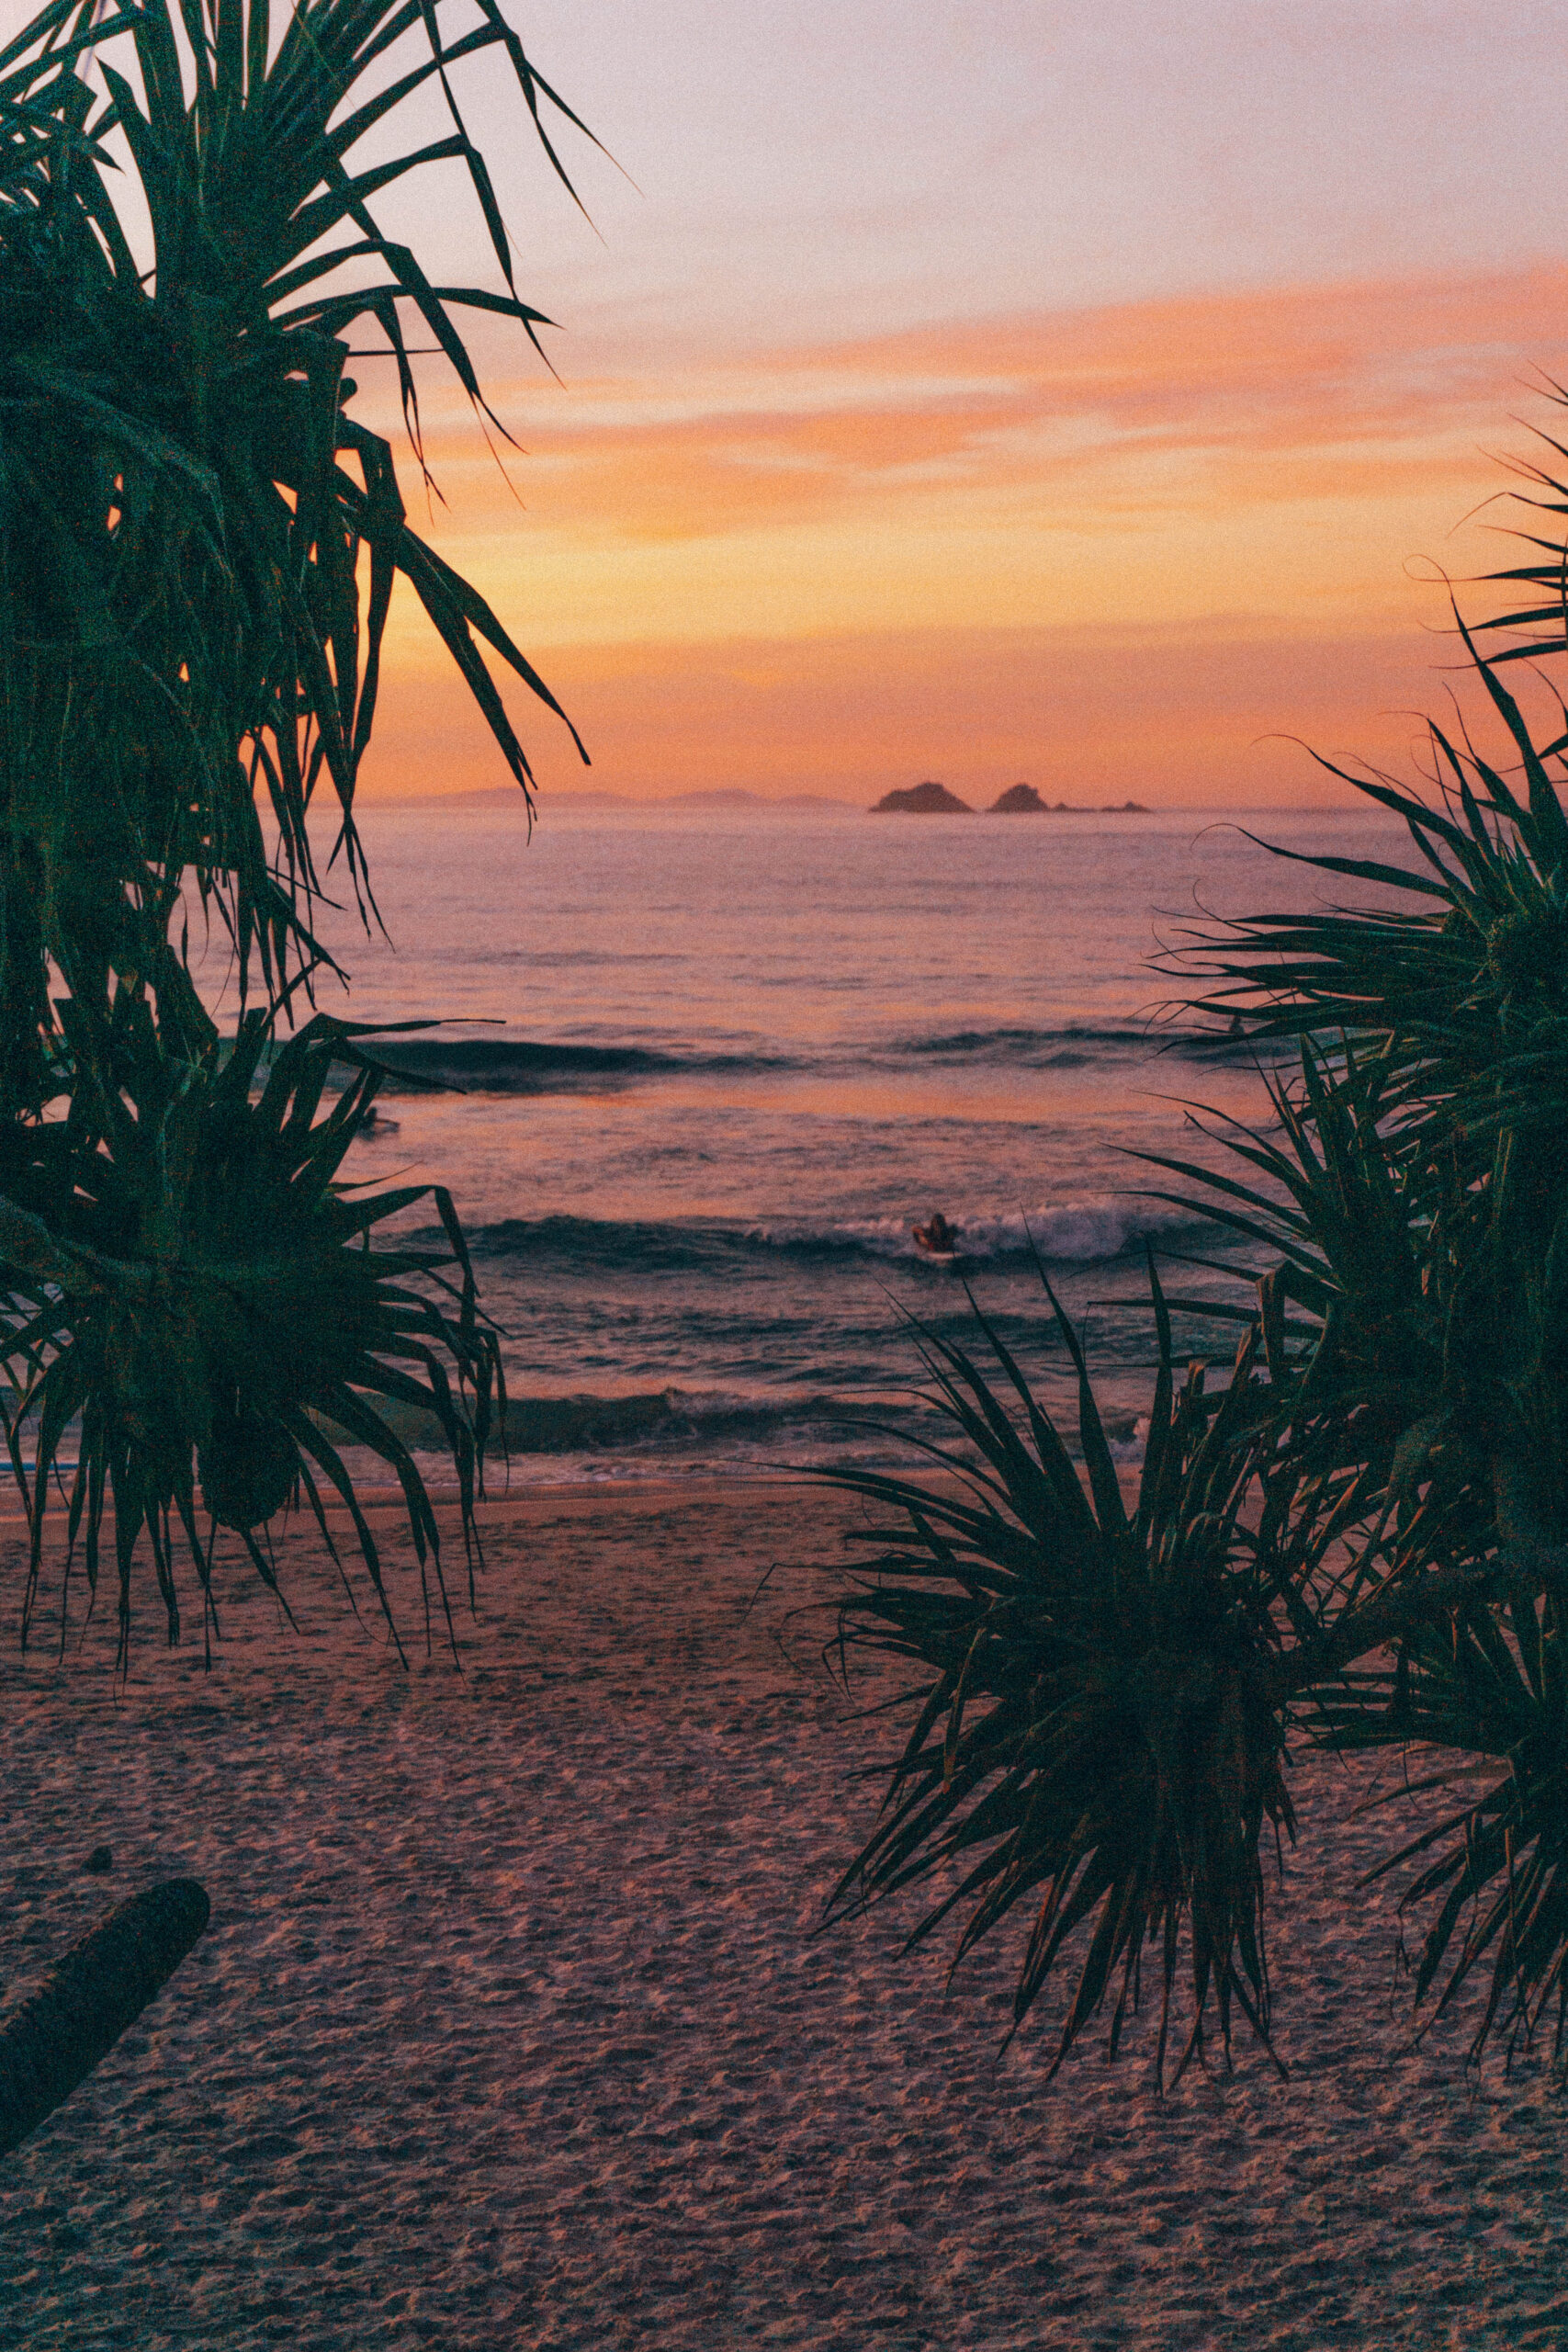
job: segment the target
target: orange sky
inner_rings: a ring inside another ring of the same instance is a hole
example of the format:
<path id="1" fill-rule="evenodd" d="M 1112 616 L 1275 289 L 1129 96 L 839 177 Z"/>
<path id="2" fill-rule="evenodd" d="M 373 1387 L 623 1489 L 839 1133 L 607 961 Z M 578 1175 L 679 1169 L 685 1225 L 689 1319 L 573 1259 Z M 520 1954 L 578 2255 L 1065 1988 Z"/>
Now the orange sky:
<path id="1" fill-rule="evenodd" d="M 1529 424 L 1551 422 L 1538 382 L 1561 345 L 1568 267 L 1539 267 L 1156 300 L 1022 314 L 554 384 L 542 376 L 498 386 L 495 402 L 526 452 L 510 458 L 511 495 L 462 402 L 442 392 L 427 405 L 427 447 L 446 507 L 429 510 L 412 466 L 403 476 L 412 518 L 489 597 L 572 712 L 594 759 L 586 775 L 554 721 L 512 696 L 546 795 L 589 785 L 641 797 L 722 784 L 865 797 L 930 774 L 973 796 L 1024 776 L 1054 797 L 1136 797 L 1158 804 L 1323 799 L 1328 788 L 1299 749 L 1267 736 L 1303 735 L 1331 754 L 1399 758 L 1454 664 L 1435 566 L 1461 579 L 1500 560 L 1502 507 L 1461 527 L 1468 511 L 1508 487 L 1497 457 L 1529 450 Z M 393 614 L 381 727 L 366 785 L 372 793 L 471 788 L 502 780 L 423 616 L 408 598 Z"/>

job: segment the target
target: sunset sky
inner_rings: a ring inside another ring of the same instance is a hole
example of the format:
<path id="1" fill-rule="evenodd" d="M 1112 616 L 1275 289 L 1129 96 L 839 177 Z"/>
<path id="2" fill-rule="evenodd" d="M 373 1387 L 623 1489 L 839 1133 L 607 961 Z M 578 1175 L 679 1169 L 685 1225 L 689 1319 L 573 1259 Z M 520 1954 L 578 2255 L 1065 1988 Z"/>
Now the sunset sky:
<path id="1" fill-rule="evenodd" d="M 1500 458 L 1527 455 L 1568 341 L 1568 145 L 1561 8 L 1327 0 L 1104 0 L 1095 7 L 1035 0 L 784 0 L 755 11 L 712 0 L 513 0 L 530 52 L 630 176 L 570 136 L 564 145 L 592 224 L 551 183 L 488 61 L 463 89 L 519 247 L 519 285 L 560 327 L 546 339 L 559 381 L 500 333 L 473 337 L 496 407 L 521 445 L 503 481 L 467 408 L 426 362 L 428 445 L 445 508 L 404 475 L 412 517 L 485 593 L 569 707 L 594 758 L 584 772 L 555 721 L 512 696 L 546 796 L 589 786 L 649 797 L 725 784 L 864 798 L 931 775 L 975 798 L 1024 777 L 1052 798 L 1269 807 L 1335 797 L 1297 743 L 1402 763 L 1455 662 L 1438 572 L 1461 580 L 1503 558 Z M 504 779 L 412 600 L 398 610 L 369 792 L 474 788 Z M 454 177 L 449 213 L 424 195 L 380 206 L 384 224 L 423 239 L 442 274 L 492 280 L 479 221 Z M 357 364 L 366 406 L 393 422 L 376 361 Z"/>

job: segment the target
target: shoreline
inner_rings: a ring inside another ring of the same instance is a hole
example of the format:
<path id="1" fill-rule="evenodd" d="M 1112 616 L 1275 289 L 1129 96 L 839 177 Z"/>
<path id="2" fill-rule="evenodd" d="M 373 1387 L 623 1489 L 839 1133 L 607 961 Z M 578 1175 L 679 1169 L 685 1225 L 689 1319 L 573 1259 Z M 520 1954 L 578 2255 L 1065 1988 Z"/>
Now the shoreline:
<path id="1" fill-rule="evenodd" d="M 662 1503 L 683 1496 L 727 1496 L 734 1489 L 770 1488 L 805 1483 L 807 1473 L 697 1475 L 687 1480 L 649 1478 L 567 1481 L 485 1496 L 477 1501 L 476 1515 L 532 1508 L 559 1499 L 584 1505 L 617 1498 Z M 362 1492 L 359 1505 L 366 1513 L 406 1510 L 399 1487 L 380 1486 Z M 438 1516 L 456 1517 L 458 1509 L 455 1487 L 428 1487 L 431 1502 Z M 18 1513 L 0 1514 L 0 1538 L 26 1531 L 28 1521 Z M 349 1508 L 340 1496 L 321 1497 L 329 1519 L 335 1514 L 353 1524 Z M 302 1511 L 291 1514 L 289 1532 L 297 1526 L 313 1530 L 314 1519 L 307 1503 Z M 50 1523 L 57 1529 L 64 1525 L 66 1506 L 55 1503 L 51 1506 Z M 113 1526 L 113 1512 L 106 1510 L 104 1526 Z"/>
<path id="2" fill-rule="evenodd" d="M 504 1521 L 517 1515 L 560 1510 L 580 1517 L 635 1509 L 666 1510 L 685 1502 L 726 1509 L 745 1499 L 767 1501 L 793 1490 L 851 1507 L 855 1498 L 805 1471 L 714 1473 L 705 1470 L 687 1477 L 619 1477 L 546 1483 L 478 1498 L 474 1518 L 481 1532 L 490 1520 Z M 381 1513 L 406 1520 L 406 1506 L 398 1487 L 378 1487 L 362 1493 L 359 1505 L 367 1518 Z M 441 1487 L 428 1489 L 438 1521 L 458 1528 L 458 1505 L 455 1488 Z M 308 1505 L 274 1531 L 279 1537 L 313 1534 L 316 1523 Z M 0 1542 L 26 1535 L 28 1521 L 18 1513 L 0 1514 Z M 340 1497 L 321 1498 L 327 1518 L 353 1528 L 352 1513 Z M 916 1467 L 912 1475 L 935 1489 L 962 1483 L 954 1475 Z M 67 1506 L 51 1502 L 48 1524 L 52 1536 L 63 1532 Z M 1120 1469 L 1123 1490 L 1135 1489 L 1138 1470 L 1134 1464 Z M 113 1511 L 106 1509 L 103 1525 L 107 1536 L 114 1525 Z"/>
<path id="3" fill-rule="evenodd" d="M 747 1497 L 764 1499 L 787 1490 L 804 1491 L 829 1502 L 836 1497 L 848 1505 L 852 1494 L 808 1470 L 704 1470 L 684 1476 L 631 1476 L 540 1483 L 478 1498 L 475 1518 L 540 1509 L 561 1503 L 585 1510 L 603 1504 L 665 1508 L 685 1501 L 725 1504 Z M 383 1485 L 363 1490 L 359 1502 L 364 1512 L 405 1512 L 404 1500 L 398 1487 Z M 894 1472 L 936 1489 L 963 1483 L 958 1476 L 915 1463 L 906 1471 Z M 427 1488 L 437 1516 L 457 1519 L 457 1489 L 445 1485 Z M 26 1532 L 27 1521 L 18 1512 L 0 1513 L 0 1539 Z M 1117 1464 L 1122 1492 L 1136 1491 L 1142 1465 Z M 322 1497 L 324 1510 L 352 1523 L 352 1513 L 339 1496 Z M 308 1506 L 291 1516 L 288 1532 L 314 1530 L 314 1521 Z M 57 1531 L 64 1526 L 66 1507 L 57 1501 L 51 1505 L 50 1525 Z M 113 1511 L 105 1510 L 105 1529 L 113 1526 Z M 1079 1464 L 1079 1473 L 1088 1492 L 1087 1475 Z"/>

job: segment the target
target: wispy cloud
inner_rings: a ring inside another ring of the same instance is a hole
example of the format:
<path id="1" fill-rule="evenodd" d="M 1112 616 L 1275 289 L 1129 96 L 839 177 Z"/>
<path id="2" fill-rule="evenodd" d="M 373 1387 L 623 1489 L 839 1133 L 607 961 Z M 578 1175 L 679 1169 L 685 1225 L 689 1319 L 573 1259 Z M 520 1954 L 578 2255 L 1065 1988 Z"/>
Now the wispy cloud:
<path id="1" fill-rule="evenodd" d="M 1420 619 L 1441 617 L 1404 568 L 1423 556 L 1461 576 L 1495 559 L 1485 542 L 1453 526 L 1508 481 L 1489 453 L 1529 447 L 1512 415 L 1547 415 L 1535 392 L 1553 362 L 1568 302 L 1568 269 L 1555 266 L 1497 274 L 1282 288 L 993 319 L 689 368 L 680 375 L 512 388 L 502 407 L 528 454 L 508 460 L 522 506 L 508 495 L 465 410 L 444 401 L 430 409 L 430 456 L 448 504 L 434 520 L 437 542 L 469 571 L 532 648 L 622 648 L 608 662 L 645 675 L 645 648 L 719 648 L 732 640 L 932 643 L 930 632 L 1100 630 L 1261 629 L 1271 641 L 1342 640 L 1352 628 L 1403 631 L 1413 664 L 1406 700 L 1419 695 Z M 407 612 L 395 624 L 402 673 L 428 678 L 434 666 Z M 985 722 L 1010 749 L 1019 731 L 1000 707 Z M 873 693 L 863 725 L 885 724 Z"/>
<path id="2" fill-rule="evenodd" d="M 1508 405 L 1527 402 L 1533 374 L 1561 350 L 1568 268 L 1540 268 L 1501 276 L 1279 289 L 998 319 L 764 356 L 666 378 L 510 388 L 503 403 L 529 453 L 513 469 L 531 510 L 544 522 L 606 526 L 624 538 L 697 537 L 784 520 L 791 526 L 877 502 L 963 492 L 1105 497 L 1111 514 L 1143 503 L 1136 481 L 1159 472 L 1167 498 L 1182 504 L 1210 502 L 1217 490 L 1259 497 L 1313 495 L 1348 466 L 1358 484 L 1400 479 L 1412 467 L 1476 471 L 1475 434 L 1506 438 Z M 439 474 L 467 522 L 486 503 L 494 527 L 507 527 L 506 505 L 466 415 L 446 409 L 432 439 Z"/>

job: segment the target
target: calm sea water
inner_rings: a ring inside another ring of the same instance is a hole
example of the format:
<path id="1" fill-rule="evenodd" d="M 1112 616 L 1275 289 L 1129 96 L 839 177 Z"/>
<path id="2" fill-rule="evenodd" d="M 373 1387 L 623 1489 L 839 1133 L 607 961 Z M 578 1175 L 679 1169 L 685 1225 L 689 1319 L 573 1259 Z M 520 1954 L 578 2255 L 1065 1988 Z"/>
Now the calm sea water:
<path id="1" fill-rule="evenodd" d="M 446 1025 L 402 1054 L 446 1089 L 383 1096 L 389 1125 L 356 1145 L 350 1173 L 376 1181 L 447 1183 L 472 1237 L 484 1304 L 502 1330 L 520 1475 L 530 1481 L 896 1456 L 857 1417 L 919 1426 L 911 1321 L 966 1345 L 976 1337 L 964 1284 L 1071 1426 L 1072 1394 L 1031 1246 L 1086 1331 L 1104 1398 L 1132 1454 L 1152 1370 L 1144 1246 L 1213 1252 L 1215 1239 L 1141 1192 L 1162 1181 L 1128 1150 L 1192 1150 L 1182 1098 L 1249 1118 L 1268 1109 L 1256 1070 L 1150 1023 L 1169 987 L 1146 960 L 1203 907 L 1238 912 L 1347 894 L 1201 817 L 874 818 L 853 809 L 544 812 L 529 839 L 521 801 L 491 798 L 368 808 L 363 824 L 389 946 L 340 918 L 322 926 L 354 977 L 350 1010 L 367 1020 L 439 1015 Z M 1287 846 L 1375 854 L 1393 845 L 1378 819 L 1347 814 L 1251 820 Z M 959 1228 L 963 1257 L 950 1271 L 919 1261 L 910 1227 L 936 1208 Z M 1166 1277 L 1179 1291 L 1217 1283 L 1173 1261 Z"/>

